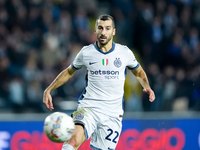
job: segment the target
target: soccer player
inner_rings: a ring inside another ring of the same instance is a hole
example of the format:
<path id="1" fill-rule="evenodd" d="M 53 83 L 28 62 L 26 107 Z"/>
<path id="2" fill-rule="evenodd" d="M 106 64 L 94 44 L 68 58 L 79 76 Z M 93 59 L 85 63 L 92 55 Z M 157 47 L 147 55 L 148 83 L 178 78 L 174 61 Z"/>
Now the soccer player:
<path id="1" fill-rule="evenodd" d="M 97 42 L 88 46 L 84 46 L 77 55 L 71 65 L 60 73 L 44 92 L 43 102 L 49 110 L 54 109 L 50 92 L 64 84 L 72 77 L 76 70 L 81 69 L 83 66 L 87 68 L 87 73 L 86 77 L 87 81 L 87 86 L 85 90 L 78 100 L 78 108 L 73 114 L 73 118 L 75 125 L 75 130 L 71 139 L 63 144 L 62 150 L 77 150 L 83 142 L 87 140 L 91 137 L 90 147 L 95 150 L 115 150 L 122 128 L 122 123 L 123 111 L 122 104 L 124 92 L 124 83 L 126 75 L 126 68 L 130 69 L 137 79 L 143 88 L 143 91 L 149 95 L 149 101 L 152 102 L 155 100 L 155 95 L 149 84 L 146 74 L 132 52 L 128 47 L 113 42 L 113 37 L 116 31 L 113 17 L 105 14 L 98 17 L 95 26 L 95 31 L 97 38 Z"/>

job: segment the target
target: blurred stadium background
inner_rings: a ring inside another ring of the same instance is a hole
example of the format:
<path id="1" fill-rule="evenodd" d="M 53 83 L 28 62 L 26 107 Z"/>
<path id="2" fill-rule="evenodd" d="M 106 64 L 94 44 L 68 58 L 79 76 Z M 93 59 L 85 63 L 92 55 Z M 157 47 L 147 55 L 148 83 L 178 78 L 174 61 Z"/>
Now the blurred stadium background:
<path id="1" fill-rule="evenodd" d="M 156 97 L 156 101 L 151 104 L 148 100 L 148 96 L 142 93 L 142 89 L 134 77 L 128 72 L 125 85 L 125 93 L 124 108 L 125 110 L 123 131 L 118 145 L 117 150 L 200 150 L 200 45 L 200 0 L 0 0 L 0 150 L 51 150 L 60 149 L 60 145 L 49 142 L 43 134 L 43 120 L 51 112 L 47 110 L 42 102 L 43 91 L 62 70 L 69 66 L 82 46 L 96 42 L 96 38 L 94 34 L 94 26 L 96 18 L 101 14 L 109 14 L 113 16 L 116 22 L 116 34 L 114 41 L 128 46 L 134 53 L 138 60 L 145 70 L 147 74 L 152 88 L 155 92 Z M 77 105 L 77 99 L 82 92 L 85 86 L 85 69 L 76 72 L 73 78 L 63 86 L 52 92 L 55 109 L 54 111 L 62 111 L 69 114 L 75 110 Z M 87 150 L 88 142 L 80 149 Z"/>

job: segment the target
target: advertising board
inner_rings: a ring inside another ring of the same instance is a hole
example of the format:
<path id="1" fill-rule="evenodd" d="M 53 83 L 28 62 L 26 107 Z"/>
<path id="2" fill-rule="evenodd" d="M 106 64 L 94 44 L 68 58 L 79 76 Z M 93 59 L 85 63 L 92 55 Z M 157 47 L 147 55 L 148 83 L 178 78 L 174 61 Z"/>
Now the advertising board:
<path id="1" fill-rule="evenodd" d="M 123 120 L 123 127 L 116 150 L 200 150 L 200 119 L 185 119 L 155 120 Z M 49 140 L 46 136 L 43 131 L 43 121 L 27 121 L 29 122 L 21 121 L 8 121 L 6 122 L 0 122 L 0 150 L 60 150 L 63 144 L 54 143 Z M 81 146 L 80 150 L 91 150 L 89 147 L 89 141 L 87 141 Z"/>

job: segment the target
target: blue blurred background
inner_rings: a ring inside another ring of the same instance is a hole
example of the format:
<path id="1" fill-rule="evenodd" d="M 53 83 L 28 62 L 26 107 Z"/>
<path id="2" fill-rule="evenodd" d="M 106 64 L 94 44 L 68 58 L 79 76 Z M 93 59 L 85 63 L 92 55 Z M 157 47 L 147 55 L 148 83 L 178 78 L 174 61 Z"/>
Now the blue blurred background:
<path id="1" fill-rule="evenodd" d="M 100 14 L 109 14 L 113 16 L 116 22 L 116 34 L 114 38 L 114 42 L 126 45 L 133 51 L 136 57 L 146 72 L 151 86 L 155 93 L 156 99 L 152 104 L 148 100 L 148 95 L 142 93 L 142 88 L 139 84 L 134 76 L 128 70 L 125 84 L 124 107 L 125 113 L 124 118 L 134 120 L 138 123 L 137 119 L 171 119 L 175 121 L 180 118 L 187 119 L 188 124 L 184 124 L 184 128 L 193 124 L 190 120 L 194 119 L 200 122 L 199 118 L 200 104 L 200 4 L 200 0 L 0 0 L 0 120 L 3 121 L 21 121 L 41 121 L 51 112 L 42 104 L 43 91 L 61 71 L 69 66 L 78 52 L 84 46 L 95 42 L 94 27 L 96 19 Z M 62 111 L 69 114 L 77 108 L 77 99 L 82 92 L 85 86 L 85 78 L 86 70 L 83 69 L 76 72 L 73 78 L 61 87 L 52 92 L 55 111 Z M 3 128 L 0 122 L 0 131 L 7 131 L 13 134 L 8 128 Z M 200 127 L 195 127 L 195 132 L 200 131 Z M 196 134 L 194 138 L 197 144 L 198 138 Z M 159 131 L 158 123 L 154 127 Z M 162 122 L 166 125 L 166 120 Z M 169 127 L 177 127 L 172 125 Z"/>
<path id="2" fill-rule="evenodd" d="M 44 90 L 62 70 L 69 66 L 82 46 L 95 42 L 94 27 L 95 21 L 98 16 L 105 13 L 112 15 L 115 19 L 117 32 L 114 41 L 128 46 L 135 54 L 138 60 L 144 68 L 149 78 L 150 83 L 156 95 L 156 101 L 150 104 L 146 95 L 142 93 L 142 89 L 133 76 L 128 73 L 125 86 L 125 98 L 124 107 L 125 111 L 174 111 L 178 110 L 191 111 L 200 111 L 200 41 L 199 37 L 200 21 L 200 0 L 137 0 L 133 1 L 129 0 L 61 0 L 0 0 L 0 107 L 3 112 L 25 113 L 28 112 L 48 112 L 42 103 L 42 96 Z M 52 93 L 56 110 L 64 109 L 63 107 L 66 100 L 76 101 L 85 86 L 84 76 L 86 71 L 83 69 L 75 73 L 74 77 L 67 83 Z"/>

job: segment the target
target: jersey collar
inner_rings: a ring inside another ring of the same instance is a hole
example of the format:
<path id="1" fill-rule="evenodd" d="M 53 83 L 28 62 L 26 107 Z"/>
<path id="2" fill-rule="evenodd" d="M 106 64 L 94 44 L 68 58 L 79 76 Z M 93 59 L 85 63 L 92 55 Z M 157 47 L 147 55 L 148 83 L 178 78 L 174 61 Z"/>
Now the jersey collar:
<path id="1" fill-rule="evenodd" d="M 107 54 L 112 52 L 112 50 L 113 52 L 115 48 L 115 44 L 116 43 L 112 42 L 112 48 L 107 52 L 103 52 L 98 46 L 96 41 L 94 44 L 94 46 L 100 53 Z"/>

